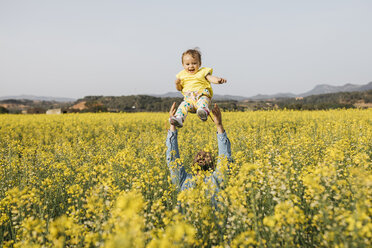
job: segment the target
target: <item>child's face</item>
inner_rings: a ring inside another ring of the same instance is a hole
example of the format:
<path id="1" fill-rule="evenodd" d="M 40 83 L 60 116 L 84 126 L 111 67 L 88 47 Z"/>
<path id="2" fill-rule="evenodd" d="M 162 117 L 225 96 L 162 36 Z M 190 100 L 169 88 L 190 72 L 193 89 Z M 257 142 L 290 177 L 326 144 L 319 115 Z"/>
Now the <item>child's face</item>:
<path id="1" fill-rule="evenodd" d="M 183 56 L 183 66 L 186 72 L 190 73 L 191 74 L 195 74 L 198 70 L 200 66 L 200 60 L 199 62 L 198 58 L 195 58 L 188 54 L 187 54 Z"/>

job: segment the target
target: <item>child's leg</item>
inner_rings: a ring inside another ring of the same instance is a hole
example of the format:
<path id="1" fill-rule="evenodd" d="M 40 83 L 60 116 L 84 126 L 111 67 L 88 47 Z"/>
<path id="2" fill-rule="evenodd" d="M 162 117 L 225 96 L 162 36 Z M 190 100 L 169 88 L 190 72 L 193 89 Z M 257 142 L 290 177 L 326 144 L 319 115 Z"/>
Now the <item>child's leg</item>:
<path id="1" fill-rule="evenodd" d="M 210 113 L 209 107 L 211 100 L 209 97 L 205 96 L 201 96 L 198 100 L 196 104 L 197 108 L 197 114 L 202 121 L 206 121 L 208 119 L 209 111 Z"/>
<path id="2" fill-rule="evenodd" d="M 211 102 L 211 99 L 209 97 L 202 95 L 198 100 L 196 103 L 196 107 L 197 109 L 201 108 L 209 112 L 209 106 Z"/>
<path id="3" fill-rule="evenodd" d="M 182 120 L 182 122 L 184 122 L 187 116 L 188 112 L 193 112 L 193 111 L 195 108 L 191 101 L 190 101 L 186 99 L 183 101 L 182 101 L 177 110 L 175 116 L 181 118 Z"/>

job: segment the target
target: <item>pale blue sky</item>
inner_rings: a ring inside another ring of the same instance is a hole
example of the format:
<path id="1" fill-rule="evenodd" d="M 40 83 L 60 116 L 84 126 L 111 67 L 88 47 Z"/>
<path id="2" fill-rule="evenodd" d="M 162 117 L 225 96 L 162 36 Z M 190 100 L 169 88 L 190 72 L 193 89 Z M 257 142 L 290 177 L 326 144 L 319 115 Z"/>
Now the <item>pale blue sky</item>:
<path id="1" fill-rule="evenodd" d="M 199 47 L 202 52 L 203 66 L 213 67 L 215 75 L 225 77 L 229 82 L 224 85 L 213 85 L 214 93 L 248 96 L 285 92 L 300 93 L 310 90 L 317 84 L 343 85 L 347 83 L 364 84 L 372 81 L 372 1 L 350 0 L 321 0 L 303 1 L 299 0 L 223 1 L 163 1 L 65 0 L 0 0 L 0 96 L 28 94 L 43 96 L 53 96 L 78 98 L 88 95 L 160 94 L 176 90 L 174 86 L 175 75 L 182 69 L 181 53 L 188 48 Z"/>

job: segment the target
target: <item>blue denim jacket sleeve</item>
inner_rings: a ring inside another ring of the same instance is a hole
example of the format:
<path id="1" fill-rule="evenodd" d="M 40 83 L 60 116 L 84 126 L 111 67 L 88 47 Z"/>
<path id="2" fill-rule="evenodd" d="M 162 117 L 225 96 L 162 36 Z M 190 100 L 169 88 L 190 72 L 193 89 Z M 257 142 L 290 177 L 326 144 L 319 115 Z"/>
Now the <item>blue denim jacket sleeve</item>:
<path id="1" fill-rule="evenodd" d="M 219 152 L 218 154 L 219 156 L 216 169 L 215 170 L 213 174 L 214 180 L 214 184 L 218 187 L 216 188 L 220 188 L 220 185 L 224 180 L 227 171 L 221 169 L 221 159 L 223 159 L 223 157 L 226 157 L 229 163 L 233 162 L 231 156 L 231 145 L 230 141 L 227 136 L 226 131 L 224 133 L 220 134 L 217 133 L 218 148 Z M 228 167 L 227 170 L 229 169 Z"/>
<path id="2" fill-rule="evenodd" d="M 179 153 L 177 136 L 178 134 L 177 130 L 173 132 L 169 130 L 168 129 L 168 133 L 166 143 L 167 147 L 166 156 L 167 164 L 170 171 L 172 183 L 176 185 L 179 189 L 183 189 L 183 185 L 185 181 L 189 176 L 188 173 L 187 174 L 183 165 L 175 162 L 180 157 Z"/>
<path id="3" fill-rule="evenodd" d="M 226 131 L 225 132 L 221 134 L 217 133 L 218 146 L 219 154 L 217 154 L 221 157 L 223 155 L 229 160 L 227 161 L 231 161 L 231 144 L 227 136 Z"/>

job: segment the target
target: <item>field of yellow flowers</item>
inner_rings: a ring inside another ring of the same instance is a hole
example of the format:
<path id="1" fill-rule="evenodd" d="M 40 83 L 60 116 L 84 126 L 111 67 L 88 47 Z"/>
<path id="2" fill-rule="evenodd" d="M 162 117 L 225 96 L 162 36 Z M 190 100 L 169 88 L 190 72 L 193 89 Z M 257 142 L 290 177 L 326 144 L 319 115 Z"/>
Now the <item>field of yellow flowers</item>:
<path id="1" fill-rule="evenodd" d="M 199 183 L 193 188 L 179 193 L 171 182 L 165 156 L 165 141 L 168 115 L 164 113 L 110 113 L 54 115 L 0 115 L 0 246 L 5 247 L 358 247 L 370 247 L 372 238 L 372 161 L 372 109 L 367 110 L 297 111 L 280 111 L 223 113 L 223 122 L 232 146 L 232 154 L 234 161 L 230 166 L 229 176 L 218 195 L 219 207 L 212 206 L 207 184 Z M 188 172 L 193 157 L 198 150 L 205 149 L 217 156 L 216 126 L 210 121 L 203 123 L 194 115 L 190 115 L 178 135 L 181 158 Z"/>

